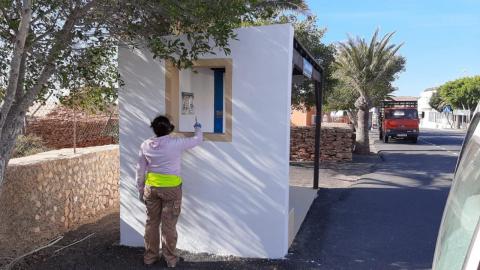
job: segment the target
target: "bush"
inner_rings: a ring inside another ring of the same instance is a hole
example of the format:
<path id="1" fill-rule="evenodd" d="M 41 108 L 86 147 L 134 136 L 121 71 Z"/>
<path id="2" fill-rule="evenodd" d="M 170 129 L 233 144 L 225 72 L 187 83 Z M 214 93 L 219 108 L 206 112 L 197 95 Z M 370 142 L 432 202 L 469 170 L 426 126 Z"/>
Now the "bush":
<path id="1" fill-rule="evenodd" d="M 44 145 L 44 143 L 40 137 L 33 135 L 20 135 L 17 139 L 16 144 L 13 151 L 12 158 L 16 158 L 21 157 L 32 155 L 50 150 Z"/>

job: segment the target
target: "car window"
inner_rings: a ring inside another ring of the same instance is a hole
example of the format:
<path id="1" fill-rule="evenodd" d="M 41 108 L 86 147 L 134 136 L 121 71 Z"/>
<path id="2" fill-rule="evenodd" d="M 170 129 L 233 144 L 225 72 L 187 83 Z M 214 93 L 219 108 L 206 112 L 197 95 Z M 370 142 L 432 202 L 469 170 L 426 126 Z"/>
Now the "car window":
<path id="1" fill-rule="evenodd" d="M 390 119 L 416 119 L 418 118 L 418 114 L 416 110 L 412 109 L 392 109 L 385 112 L 385 118 Z"/>
<path id="2" fill-rule="evenodd" d="M 478 124 L 480 115 L 477 114 L 468 131 L 462 150 L 462 154 L 459 161 L 447 202 L 436 247 L 434 263 L 434 269 L 439 270 L 450 270 L 461 269 L 466 256 L 480 216 L 480 127 Z"/>

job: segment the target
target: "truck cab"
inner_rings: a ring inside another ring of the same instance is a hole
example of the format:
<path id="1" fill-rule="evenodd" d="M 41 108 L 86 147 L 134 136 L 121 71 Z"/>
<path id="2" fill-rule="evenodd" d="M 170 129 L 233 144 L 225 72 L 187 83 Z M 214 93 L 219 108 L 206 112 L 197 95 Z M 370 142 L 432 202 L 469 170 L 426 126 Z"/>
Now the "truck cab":
<path id="1" fill-rule="evenodd" d="M 380 113 L 379 138 L 388 144 L 390 138 L 400 138 L 408 140 L 414 143 L 417 142 L 419 134 L 419 118 L 417 108 L 417 101 L 383 101 L 381 106 Z"/>

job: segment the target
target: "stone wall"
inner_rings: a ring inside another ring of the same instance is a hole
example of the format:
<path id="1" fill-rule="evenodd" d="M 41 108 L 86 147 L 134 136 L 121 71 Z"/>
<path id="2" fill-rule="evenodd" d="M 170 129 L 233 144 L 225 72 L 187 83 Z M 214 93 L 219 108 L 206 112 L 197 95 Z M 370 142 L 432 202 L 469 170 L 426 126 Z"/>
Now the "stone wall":
<path id="1" fill-rule="evenodd" d="M 11 251 L 24 252 L 61 234 L 87 223 L 93 222 L 110 213 L 119 211 L 119 152 L 118 145 L 108 145 L 78 149 L 77 155 L 70 149 L 56 150 L 11 160 L 7 169 L 6 179 L 0 199 L 0 252 Z"/>
<path id="2" fill-rule="evenodd" d="M 63 107 L 58 107 L 48 114 L 44 116 L 32 118 L 27 118 L 26 129 L 27 135 L 34 135 L 41 137 L 46 146 L 51 149 L 57 149 L 73 147 L 74 129 L 73 110 Z M 118 127 L 118 115 L 111 117 L 104 115 L 93 115 L 80 112 L 76 112 L 76 143 L 77 147 L 86 147 L 113 144 L 117 143 Z"/>
<path id="3" fill-rule="evenodd" d="M 321 160 L 326 161 L 351 161 L 353 148 L 354 136 L 353 128 L 349 124 L 335 123 L 322 123 L 321 132 Z M 314 161 L 315 127 L 292 127 L 291 130 L 290 161 Z"/>

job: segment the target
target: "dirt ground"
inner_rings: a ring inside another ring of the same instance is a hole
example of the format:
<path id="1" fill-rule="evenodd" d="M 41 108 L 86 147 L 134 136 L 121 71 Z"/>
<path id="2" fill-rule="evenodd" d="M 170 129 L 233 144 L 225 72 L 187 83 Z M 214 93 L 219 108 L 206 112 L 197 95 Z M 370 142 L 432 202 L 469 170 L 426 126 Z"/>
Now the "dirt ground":
<path id="1" fill-rule="evenodd" d="M 113 269 L 117 270 L 138 269 L 162 269 L 167 267 L 159 263 L 152 268 L 144 267 L 142 262 L 143 248 L 131 248 L 118 245 L 119 241 L 119 213 L 106 216 L 97 223 L 85 225 L 74 231 L 67 233 L 62 240 L 54 245 L 26 258 L 13 267 L 17 270 L 55 269 L 76 270 Z M 286 259 L 280 260 L 254 259 L 248 259 L 232 257 L 223 257 L 207 254 L 194 254 L 179 250 L 180 255 L 186 260 L 178 265 L 177 269 L 301 269 L 318 269 L 318 264 L 313 260 L 304 259 L 294 255 L 297 243 L 293 243 L 293 248 Z M 94 235 L 79 243 L 54 253 L 59 249 L 85 237 L 93 233 Z"/>
<path id="2" fill-rule="evenodd" d="M 152 268 L 143 267 L 143 248 L 131 248 L 119 245 L 119 215 L 117 213 L 106 216 L 97 223 L 85 225 L 74 231 L 68 232 L 62 240 L 53 246 L 32 255 L 19 262 L 13 269 L 20 270 L 56 269 L 69 270 L 111 270 L 165 269 L 165 265 L 157 264 Z M 329 210 L 336 201 L 342 200 L 346 189 L 320 189 L 318 198 L 314 201 L 300 230 L 291 246 L 286 258 L 277 260 L 259 259 L 249 259 L 233 257 L 224 257 L 207 254 L 194 254 L 179 250 L 179 254 L 186 260 L 178 264 L 176 269 L 203 269 L 207 270 L 226 269 L 245 269 L 249 270 L 260 269 L 343 269 L 328 264 L 329 258 L 322 252 L 323 246 L 321 239 L 326 230 L 325 225 L 321 220 L 328 220 Z M 92 233 L 96 233 L 86 240 L 55 253 L 55 251 L 87 236 Z"/>

